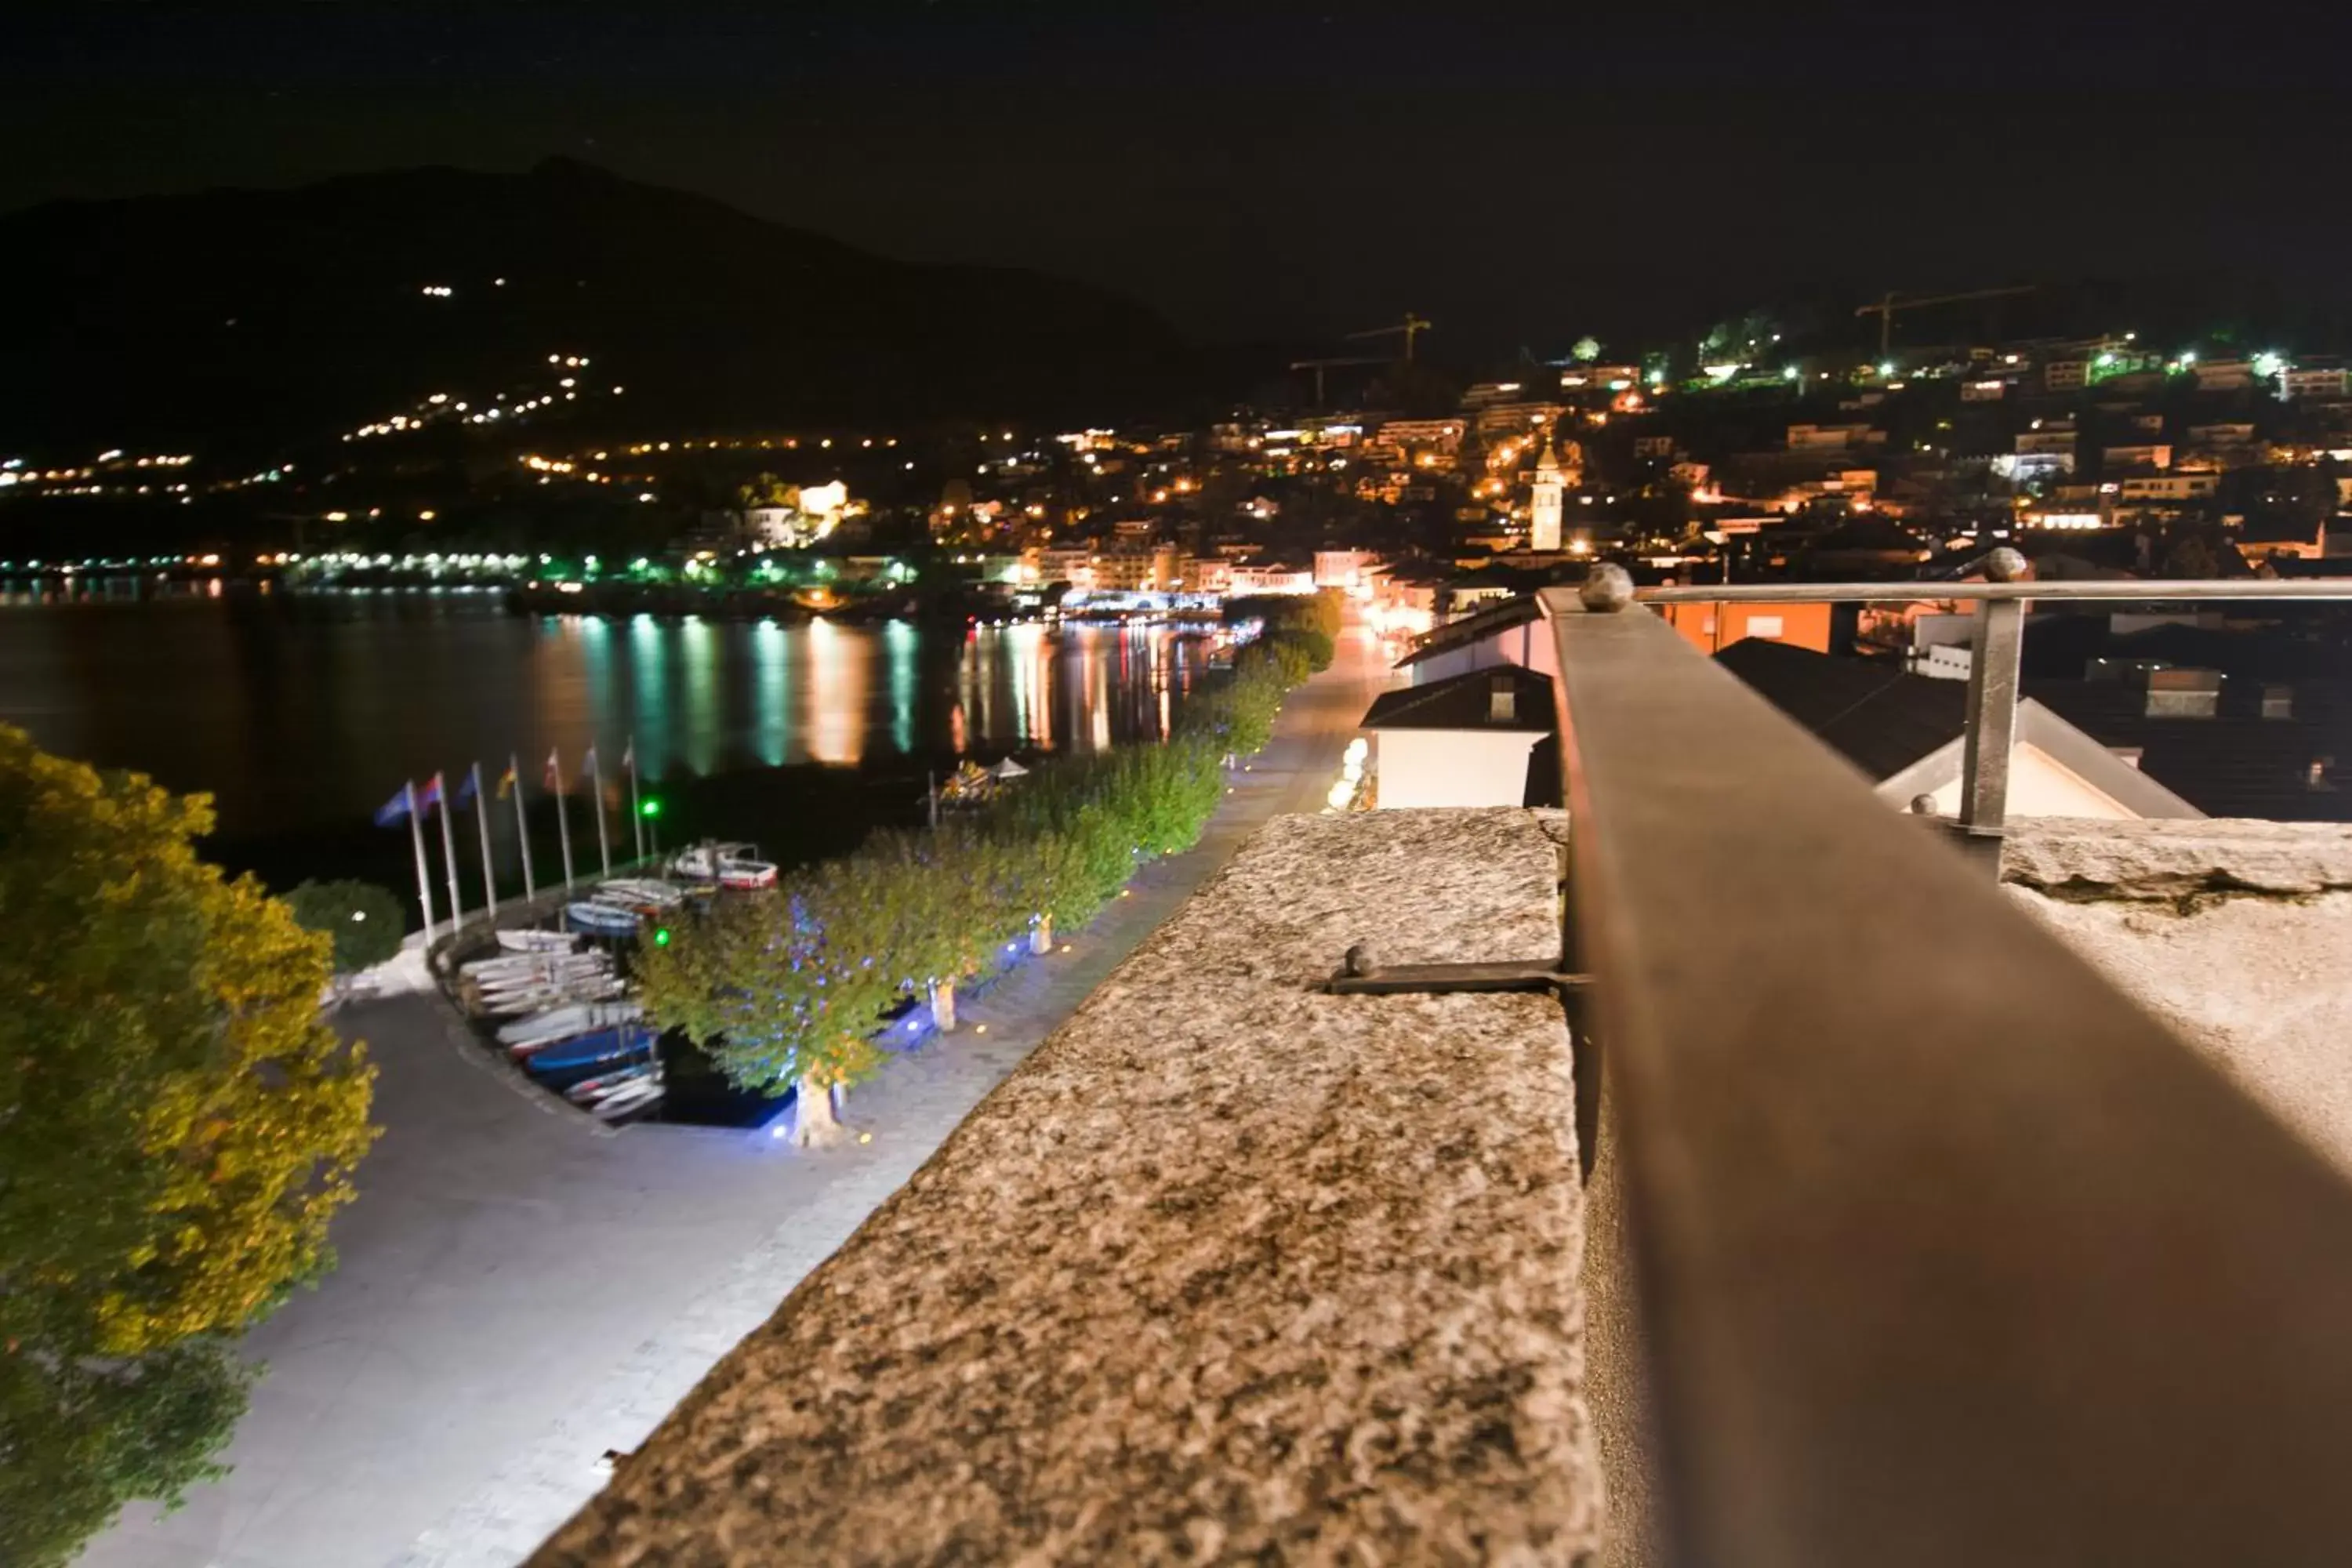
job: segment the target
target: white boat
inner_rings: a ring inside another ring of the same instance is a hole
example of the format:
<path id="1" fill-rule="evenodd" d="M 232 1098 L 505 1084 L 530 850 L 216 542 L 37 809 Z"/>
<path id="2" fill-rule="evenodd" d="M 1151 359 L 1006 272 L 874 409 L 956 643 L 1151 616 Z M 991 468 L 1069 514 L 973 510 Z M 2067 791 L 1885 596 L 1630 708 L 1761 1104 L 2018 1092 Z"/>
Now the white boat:
<path id="1" fill-rule="evenodd" d="M 604 969 L 554 976 L 546 976 L 496 984 L 475 986 L 475 994 L 488 1003 L 501 1003 L 518 996 L 582 986 L 593 987 L 614 981 L 617 977 L 610 969 Z"/>
<path id="2" fill-rule="evenodd" d="M 684 901 L 685 890 L 667 881 L 646 879 L 614 879 L 601 884 L 593 896 L 599 900 L 611 900 L 636 909 L 666 910 L 678 908 Z"/>
<path id="3" fill-rule="evenodd" d="M 577 1105 L 592 1106 L 648 1078 L 658 1078 L 658 1063 L 646 1060 L 614 1068 L 573 1085 L 563 1090 L 564 1096 Z"/>
<path id="4" fill-rule="evenodd" d="M 522 953 L 573 951 L 580 941 L 578 933 L 534 929 L 530 930 L 501 930 L 495 932 L 499 946 L 509 952 Z"/>
<path id="5" fill-rule="evenodd" d="M 550 1009 L 500 1027 L 496 1034 L 499 1043 L 518 1055 L 576 1035 L 636 1021 L 643 1009 L 635 1003 L 617 1002 L 572 1005 Z"/>
<path id="6" fill-rule="evenodd" d="M 695 847 L 681 853 L 672 861 L 672 868 L 677 874 L 732 889 L 751 889 L 774 886 L 778 879 L 778 866 L 759 857 L 758 847 L 745 842 Z"/>
<path id="7" fill-rule="evenodd" d="M 499 973 L 467 976 L 467 982 L 484 994 L 532 988 L 613 973 L 613 964 L 602 954 L 598 954 L 599 963 L 568 965 L 562 968 Z"/>
<path id="8" fill-rule="evenodd" d="M 611 1120 L 649 1107 L 663 1098 L 666 1089 L 657 1075 L 631 1080 L 591 1104 L 588 1108 L 599 1119 Z"/>
<path id="9" fill-rule="evenodd" d="M 608 965 L 610 955 L 598 952 L 549 952 L 505 955 L 498 958 L 475 961 L 460 965 L 460 975 L 480 983 L 491 983 L 510 978 L 560 975 Z"/>
<path id="10" fill-rule="evenodd" d="M 479 1008 L 484 1015 L 513 1018 L 535 1014 L 571 1005 L 604 1001 L 621 996 L 625 987 L 618 976 L 604 975 L 583 980 L 484 996 Z"/>

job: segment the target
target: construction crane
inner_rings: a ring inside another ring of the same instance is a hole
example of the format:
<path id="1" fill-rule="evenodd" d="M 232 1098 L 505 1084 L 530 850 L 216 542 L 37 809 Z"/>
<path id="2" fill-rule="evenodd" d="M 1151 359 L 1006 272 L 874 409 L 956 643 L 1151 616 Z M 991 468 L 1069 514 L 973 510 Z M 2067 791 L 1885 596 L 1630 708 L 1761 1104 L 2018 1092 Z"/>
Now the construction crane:
<path id="1" fill-rule="evenodd" d="M 1325 373 L 1328 368 L 1382 364 L 1389 362 L 1379 356 L 1349 357 L 1310 359 L 1289 363 L 1288 368 L 1293 371 L 1310 370 L 1314 373 L 1315 405 L 1319 409 L 1325 403 Z"/>
<path id="2" fill-rule="evenodd" d="M 1858 318 L 1876 313 L 1880 320 L 1879 359 L 1885 362 L 1890 350 L 1892 319 L 1895 314 L 1916 308 L 2023 294 L 2036 291 L 2036 285 L 2021 285 L 1903 300 L 1890 290 L 1880 302 L 1861 307 L 1853 313 Z"/>
<path id="3" fill-rule="evenodd" d="M 1400 325 L 1374 329 L 1346 334 L 1349 341 L 1383 337 L 1402 333 L 1404 341 L 1403 358 L 1408 363 L 1412 362 L 1416 339 L 1420 332 L 1429 329 L 1433 323 L 1408 311 Z"/>

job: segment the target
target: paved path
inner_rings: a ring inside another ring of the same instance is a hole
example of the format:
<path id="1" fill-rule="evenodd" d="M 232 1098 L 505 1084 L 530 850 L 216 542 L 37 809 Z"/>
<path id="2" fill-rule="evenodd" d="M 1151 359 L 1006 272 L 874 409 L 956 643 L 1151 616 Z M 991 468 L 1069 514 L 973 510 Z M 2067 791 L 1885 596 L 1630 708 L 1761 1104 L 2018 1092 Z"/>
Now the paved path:
<path id="1" fill-rule="evenodd" d="M 1318 809 L 1363 710 L 1389 676 L 1370 636 L 1350 629 L 1333 668 L 1290 697 L 1269 748 L 1252 763 L 1197 848 L 1154 864 L 1062 953 L 1029 962 L 961 1007 L 963 1028 L 906 1055 L 848 1101 L 847 1118 L 875 1133 L 872 1143 L 812 1153 L 744 1133 L 649 1125 L 614 1132 L 553 1103 L 492 1064 L 437 998 L 403 997 L 351 1010 L 346 1025 L 370 1042 L 383 1069 L 375 1114 L 385 1133 L 360 1173 L 361 1196 L 334 1228 L 341 1267 L 248 1338 L 248 1349 L 269 1365 L 229 1455 L 235 1472 L 169 1518 L 136 1509 L 82 1559 L 91 1568 L 490 1568 L 517 1562 L 599 1488 L 602 1452 L 632 1448 L 714 1363 L 912 1173 L 991 1089 L 1271 814 Z"/>

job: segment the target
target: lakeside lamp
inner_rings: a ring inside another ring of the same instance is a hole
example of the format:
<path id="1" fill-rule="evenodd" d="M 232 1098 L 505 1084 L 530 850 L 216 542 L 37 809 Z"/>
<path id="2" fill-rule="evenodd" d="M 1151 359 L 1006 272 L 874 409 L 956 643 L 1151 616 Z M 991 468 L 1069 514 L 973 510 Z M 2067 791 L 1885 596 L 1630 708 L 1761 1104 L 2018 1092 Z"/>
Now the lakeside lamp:
<path id="1" fill-rule="evenodd" d="M 645 818 L 657 818 L 662 813 L 662 804 L 658 797 L 649 797 L 642 801 L 639 806 L 639 814 Z"/>

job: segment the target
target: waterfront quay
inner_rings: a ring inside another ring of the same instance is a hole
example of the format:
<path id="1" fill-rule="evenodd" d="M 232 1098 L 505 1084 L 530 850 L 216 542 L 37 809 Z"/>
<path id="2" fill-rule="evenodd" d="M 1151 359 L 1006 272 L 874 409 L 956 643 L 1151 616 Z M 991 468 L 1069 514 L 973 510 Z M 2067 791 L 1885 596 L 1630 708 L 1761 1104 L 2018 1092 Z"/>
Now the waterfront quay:
<path id="1" fill-rule="evenodd" d="M 375 1113 L 384 1135 L 359 1172 L 360 1196 L 334 1227 L 339 1268 L 247 1338 L 245 1352 L 268 1367 L 228 1454 L 233 1472 L 168 1517 L 136 1505 L 81 1560 L 91 1568 L 488 1568 L 518 1562 L 604 1484 L 603 1454 L 632 1449 L 712 1364 L 912 1173 L 992 1088 L 1271 815 L 1318 809 L 1363 710 L 1391 678 L 1375 638 L 1351 627 L 1332 667 L 1290 695 L 1269 748 L 1233 774 L 1234 790 L 1194 849 L 1149 864 L 1095 922 L 961 1004 L 958 1032 L 928 1038 L 845 1100 L 845 1117 L 873 1141 L 812 1153 L 755 1133 L 651 1124 L 614 1131 L 542 1094 L 493 1061 L 436 993 L 395 996 L 349 1007 L 340 1025 L 367 1041 L 381 1070 Z"/>

